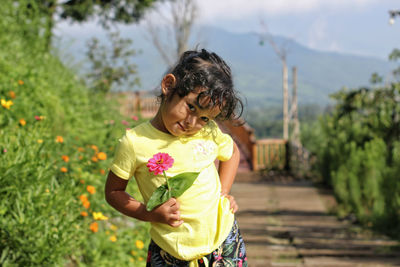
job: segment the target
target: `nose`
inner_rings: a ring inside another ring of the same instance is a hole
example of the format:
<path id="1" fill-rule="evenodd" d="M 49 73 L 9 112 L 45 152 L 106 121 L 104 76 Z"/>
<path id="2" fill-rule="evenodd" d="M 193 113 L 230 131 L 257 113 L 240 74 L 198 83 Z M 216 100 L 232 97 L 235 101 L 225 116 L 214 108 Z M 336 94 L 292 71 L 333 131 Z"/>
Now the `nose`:
<path id="1" fill-rule="evenodd" d="M 195 116 L 189 114 L 185 120 L 185 127 L 189 128 L 193 128 L 195 124 L 196 120 Z"/>

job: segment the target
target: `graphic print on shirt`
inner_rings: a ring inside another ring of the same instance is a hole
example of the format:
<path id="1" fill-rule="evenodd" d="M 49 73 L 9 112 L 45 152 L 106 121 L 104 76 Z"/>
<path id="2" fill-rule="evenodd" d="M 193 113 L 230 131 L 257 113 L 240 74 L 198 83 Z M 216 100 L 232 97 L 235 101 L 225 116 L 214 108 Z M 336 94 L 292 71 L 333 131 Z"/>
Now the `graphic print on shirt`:
<path id="1" fill-rule="evenodd" d="M 196 140 L 191 143 L 192 147 L 193 147 L 194 155 L 196 161 L 205 160 L 209 158 L 211 156 L 216 152 L 217 146 L 213 141 L 207 140 Z"/>

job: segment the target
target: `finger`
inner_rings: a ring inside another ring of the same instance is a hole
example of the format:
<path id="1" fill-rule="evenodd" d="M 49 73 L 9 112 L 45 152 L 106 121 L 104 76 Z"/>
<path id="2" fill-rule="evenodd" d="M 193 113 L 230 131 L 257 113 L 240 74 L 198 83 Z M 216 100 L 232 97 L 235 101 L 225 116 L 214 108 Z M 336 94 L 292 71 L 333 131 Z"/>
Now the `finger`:
<path id="1" fill-rule="evenodd" d="M 166 203 L 168 203 L 169 207 L 170 206 L 176 205 L 177 201 L 176 202 L 176 198 L 172 198 L 168 199 Z"/>
<path id="2" fill-rule="evenodd" d="M 181 224 L 182 226 L 183 220 L 176 220 L 172 222 L 169 224 L 169 225 L 173 227 L 179 227 Z"/>
<path id="3" fill-rule="evenodd" d="M 239 208 L 237 204 L 235 203 L 234 207 L 232 208 L 232 212 L 235 213 L 237 212 Z"/>
<path id="4" fill-rule="evenodd" d="M 181 215 L 179 211 L 175 212 L 171 215 L 172 220 L 173 219 L 176 220 L 180 220 L 180 215 Z"/>

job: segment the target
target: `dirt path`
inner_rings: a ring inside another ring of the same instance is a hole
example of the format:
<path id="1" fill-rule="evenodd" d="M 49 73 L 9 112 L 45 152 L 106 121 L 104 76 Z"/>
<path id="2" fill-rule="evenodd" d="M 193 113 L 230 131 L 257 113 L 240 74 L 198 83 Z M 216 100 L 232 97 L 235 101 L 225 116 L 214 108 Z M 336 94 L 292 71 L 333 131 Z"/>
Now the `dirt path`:
<path id="1" fill-rule="evenodd" d="M 238 202 L 240 210 L 237 215 L 242 234 L 245 240 L 249 263 L 249 267 L 288 266 L 348 267 L 395 266 L 400 266 L 400 244 L 385 237 L 370 233 L 352 224 L 348 221 L 340 221 L 334 216 L 328 214 L 329 204 L 334 202 L 332 196 L 321 194 L 311 183 L 304 181 L 275 182 L 249 181 L 244 182 L 239 178 L 232 188 L 232 193 Z"/>

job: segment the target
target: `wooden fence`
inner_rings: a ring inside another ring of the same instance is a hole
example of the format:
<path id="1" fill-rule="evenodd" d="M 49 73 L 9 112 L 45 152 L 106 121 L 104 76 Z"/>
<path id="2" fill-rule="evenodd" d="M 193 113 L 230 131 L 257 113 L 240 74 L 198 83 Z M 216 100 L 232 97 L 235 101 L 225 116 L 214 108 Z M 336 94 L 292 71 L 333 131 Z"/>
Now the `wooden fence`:
<path id="1" fill-rule="evenodd" d="M 281 139 L 260 139 L 262 140 L 257 140 L 253 148 L 252 158 L 252 162 L 253 170 L 257 171 L 264 169 L 284 169 L 288 167 L 288 163 L 287 154 L 288 150 L 287 147 L 288 143 L 287 140 Z"/>

